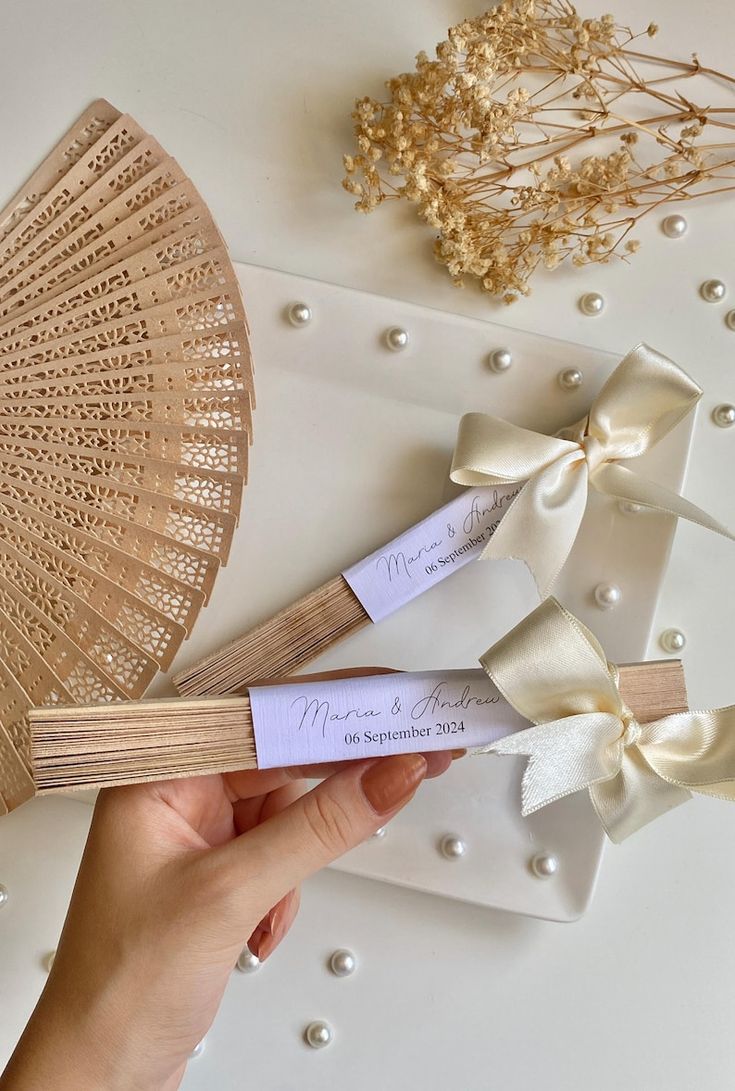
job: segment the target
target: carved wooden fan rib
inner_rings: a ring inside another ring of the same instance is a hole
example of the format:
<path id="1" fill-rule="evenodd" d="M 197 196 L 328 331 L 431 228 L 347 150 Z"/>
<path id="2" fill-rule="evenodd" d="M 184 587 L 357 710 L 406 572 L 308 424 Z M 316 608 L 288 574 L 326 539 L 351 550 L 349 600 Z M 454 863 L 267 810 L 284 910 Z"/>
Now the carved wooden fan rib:
<path id="1" fill-rule="evenodd" d="M 247 324 L 236 277 L 219 232 L 203 201 L 179 165 L 128 116 L 99 100 L 83 114 L 0 215 L 0 814 L 32 796 L 27 711 L 32 706 L 139 698 L 160 669 L 167 669 L 211 591 L 219 564 L 225 563 L 238 516 L 246 471 L 253 391 Z"/>

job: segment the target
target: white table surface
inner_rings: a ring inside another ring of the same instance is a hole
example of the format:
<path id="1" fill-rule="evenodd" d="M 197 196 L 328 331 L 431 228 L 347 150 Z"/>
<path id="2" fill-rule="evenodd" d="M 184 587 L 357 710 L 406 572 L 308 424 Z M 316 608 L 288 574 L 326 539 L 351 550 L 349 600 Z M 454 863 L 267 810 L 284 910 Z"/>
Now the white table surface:
<path id="1" fill-rule="evenodd" d="M 207 5 L 185 0 L 73 0 L 6 0 L 3 11 L 3 60 L 0 66 L 0 201 L 12 192 L 86 104 L 100 94 L 138 118 L 187 169 L 209 202 L 235 258 L 499 321 L 618 352 L 643 339 L 680 361 L 704 387 L 687 494 L 730 525 L 735 525 L 735 495 L 731 485 L 735 431 L 714 428 L 708 416 L 715 403 L 735 400 L 735 335 L 721 322 L 726 307 L 703 304 L 696 289 L 707 276 L 726 280 L 735 306 L 735 215 L 728 199 L 684 208 L 691 227 L 683 241 L 666 240 L 655 217 L 638 232 L 644 246 L 631 264 L 558 272 L 537 282 L 532 298 L 506 311 L 469 291 L 457 292 L 430 256 L 430 239 L 408 210 L 392 208 L 358 218 L 340 187 L 341 152 L 350 148 L 350 105 L 355 94 L 380 93 L 382 79 L 411 66 L 413 55 L 443 37 L 446 25 L 487 6 L 477 0 L 374 0 L 369 6 L 352 0 L 211 0 Z M 735 807 L 698 799 L 607 854 L 596 898 L 584 919 L 568 927 L 510 917 L 333 873 L 309 883 L 299 923 L 277 959 L 253 977 L 235 976 L 203 1055 L 189 1066 L 186 1089 L 286 1089 L 387 1087 L 572 1091 L 721 1089 L 732 1085 L 731 983 L 735 958 L 731 929 L 735 884 L 729 864 Z M 693 527 L 679 528 L 655 632 L 675 624 L 687 633 L 686 668 L 692 704 L 721 704 L 735 701 L 732 667 L 733 546 Z M 65 817 L 51 827 L 36 866 L 22 868 L 23 882 L 44 891 L 46 904 L 27 914 L 21 939 L 0 914 L 0 1063 L 7 1054 L 42 982 L 39 959 L 53 944 L 87 819 L 80 803 L 60 801 Z M 612 9 L 623 22 L 660 22 L 659 51 L 685 57 L 694 47 L 707 63 L 728 70 L 735 17 L 725 0 L 697 3 L 620 0 Z M 331 1019 L 338 1037 L 331 1048 L 314 1054 L 299 1041 L 299 1027 L 320 1016 Z M 355 948 L 362 964 L 353 978 L 340 982 L 326 974 L 323 960 L 337 945 Z M 609 302 L 603 317 L 588 320 L 574 304 L 584 290 L 601 290 Z M 44 817 L 31 806 L 13 817 L 12 838 Z"/>

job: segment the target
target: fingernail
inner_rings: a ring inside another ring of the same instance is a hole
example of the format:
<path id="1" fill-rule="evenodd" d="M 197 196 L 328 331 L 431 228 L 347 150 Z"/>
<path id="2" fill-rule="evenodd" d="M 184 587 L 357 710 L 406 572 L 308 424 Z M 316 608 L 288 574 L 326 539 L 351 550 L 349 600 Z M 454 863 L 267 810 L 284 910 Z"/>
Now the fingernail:
<path id="1" fill-rule="evenodd" d="M 422 755 L 425 759 L 427 763 L 426 779 L 433 779 L 445 773 L 452 763 L 452 755 L 448 752 L 442 751 L 425 753 Z"/>
<path id="2" fill-rule="evenodd" d="M 269 914 L 269 928 L 271 936 L 279 940 L 282 936 L 283 926 L 286 906 L 282 900 Z"/>
<path id="3" fill-rule="evenodd" d="M 418 754 L 392 756 L 378 761 L 369 766 L 361 778 L 362 790 L 367 800 L 375 812 L 382 815 L 398 807 L 409 800 L 427 773 L 427 763 L 424 757 Z"/>
<path id="4" fill-rule="evenodd" d="M 299 898 L 297 890 L 292 890 L 271 909 L 264 921 L 264 930 L 258 936 L 258 958 L 263 961 L 270 956 L 286 935 L 298 909 Z"/>
<path id="5" fill-rule="evenodd" d="M 264 963 L 268 956 L 272 954 L 284 936 L 282 933 L 282 921 L 284 917 L 279 911 L 280 907 L 277 905 L 275 909 L 270 910 L 269 917 L 269 931 L 265 932 L 258 940 L 257 949 L 257 957 Z"/>
<path id="6" fill-rule="evenodd" d="M 258 957 L 260 957 L 259 948 L 264 938 L 270 935 L 272 930 L 271 917 L 273 910 L 271 910 L 258 924 L 254 930 L 248 941 L 248 945 L 251 951 Z"/>
<path id="7" fill-rule="evenodd" d="M 467 755 L 467 749 L 456 749 L 451 751 L 452 760 L 456 760 L 463 757 Z"/>
<path id="8" fill-rule="evenodd" d="M 260 958 L 260 947 L 264 939 L 271 934 L 269 932 L 261 923 L 256 928 L 248 941 L 248 946 L 255 955 Z"/>

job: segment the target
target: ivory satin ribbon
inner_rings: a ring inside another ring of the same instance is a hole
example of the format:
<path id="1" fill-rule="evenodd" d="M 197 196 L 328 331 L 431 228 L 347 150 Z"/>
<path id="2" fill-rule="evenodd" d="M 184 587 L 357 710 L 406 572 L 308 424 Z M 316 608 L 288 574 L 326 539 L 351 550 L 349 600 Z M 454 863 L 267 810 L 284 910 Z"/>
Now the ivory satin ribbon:
<path id="1" fill-rule="evenodd" d="M 640 724 L 620 697 L 617 666 L 608 663 L 598 640 L 555 599 L 549 598 L 480 658 L 485 671 L 513 707 L 534 725 L 474 752 L 526 756 L 528 760 L 522 783 L 522 812 L 524 816 L 576 791 L 586 790 L 609 837 L 617 843 L 657 817 L 691 797 L 692 791 L 735 801 L 735 707 L 673 714 L 651 723 Z"/>
<path id="2" fill-rule="evenodd" d="M 644 478 L 618 463 L 645 454 L 694 408 L 703 392 L 679 366 L 643 343 L 628 353 L 611 375 L 584 418 L 553 436 L 543 435 L 485 414 L 471 413 L 461 418 L 451 472 L 452 481 L 469 486 L 526 482 L 487 544 L 479 559 L 521 558 L 533 573 L 542 597 L 547 593 L 567 559 L 584 516 L 590 485 L 601 493 L 687 519 L 732 539 L 732 535 L 724 526 L 674 492 Z"/>

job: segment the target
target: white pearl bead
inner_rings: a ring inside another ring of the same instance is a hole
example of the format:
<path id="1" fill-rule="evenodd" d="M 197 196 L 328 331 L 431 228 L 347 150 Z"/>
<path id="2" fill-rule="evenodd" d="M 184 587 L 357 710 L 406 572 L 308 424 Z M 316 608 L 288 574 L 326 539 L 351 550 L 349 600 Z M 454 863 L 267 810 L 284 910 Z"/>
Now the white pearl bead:
<path id="1" fill-rule="evenodd" d="M 383 839 L 386 835 L 387 831 L 386 827 L 380 827 L 370 836 L 374 839 Z"/>
<path id="2" fill-rule="evenodd" d="M 400 327 L 392 327 L 385 332 L 385 343 L 390 350 L 396 352 L 404 350 L 409 344 L 410 339 L 408 331 Z"/>
<path id="3" fill-rule="evenodd" d="M 460 838 L 454 835 L 447 834 L 443 837 L 440 847 L 442 853 L 445 858 L 453 860 L 462 858 L 466 854 L 467 848 L 466 843 Z"/>
<path id="4" fill-rule="evenodd" d="M 622 500 L 618 502 L 618 507 L 621 513 L 625 515 L 635 515 L 645 511 L 645 506 L 631 501 Z"/>
<path id="5" fill-rule="evenodd" d="M 725 323 L 730 330 L 735 330 L 735 310 L 731 310 L 726 313 L 725 319 Z"/>
<path id="6" fill-rule="evenodd" d="M 357 966 L 357 961 L 355 955 L 349 949 L 339 949 L 334 951 L 330 958 L 329 965 L 331 972 L 338 977 L 346 977 L 351 975 L 355 970 Z"/>
<path id="7" fill-rule="evenodd" d="M 55 960 L 56 950 L 50 952 L 45 956 L 44 961 L 44 966 L 47 972 L 50 972 L 53 966 Z"/>
<path id="8" fill-rule="evenodd" d="M 622 594 L 620 587 L 612 583 L 602 583 L 597 586 L 594 591 L 594 598 L 597 605 L 600 609 L 606 610 L 614 608 L 621 602 Z"/>
<path id="9" fill-rule="evenodd" d="M 261 965 L 259 958 L 246 946 L 241 953 L 237 960 L 236 967 L 241 973 L 252 973 L 258 970 Z"/>
<path id="10" fill-rule="evenodd" d="M 703 299 L 710 303 L 718 303 L 725 299 L 727 292 L 726 284 L 718 279 L 709 279 L 700 286 L 700 293 Z"/>
<path id="11" fill-rule="evenodd" d="M 579 308 L 584 315 L 589 316 L 598 316 L 605 310 L 605 299 L 599 292 L 588 292 L 581 296 L 578 302 Z"/>
<path id="12" fill-rule="evenodd" d="M 4 906 L 7 902 L 9 898 L 9 893 L 7 889 L 4 885 L 0 884 L 0 907 Z"/>
<path id="13" fill-rule="evenodd" d="M 310 1023 L 305 1029 L 304 1036 L 307 1043 L 312 1049 L 320 1049 L 329 1045 L 333 1039 L 333 1032 L 331 1027 L 324 1021 L 318 1020 Z"/>
<path id="14" fill-rule="evenodd" d="M 673 239 L 680 238 L 687 232 L 688 224 L 684 216 L 677 214 L 673 214 L 664 218 L 661 224 L 663 233 L 668 237 Z"/>
<path id="15" fill-rule="evenodd" d="M 511 352 L 506 348 L 500 348 L 493 351 L 488 358 L 488 365 L 493 372 L 499 373 L 507 370 L 512 366 L 513 360 Z"/>
<path id="16" fill-rule="evenodd" d="M 196 1044 L 194 1048 L 191 1052 L 189 1056 L 190 1059 L 194 1059 L 200 1056 L 204 1052 L 206 1039 L 202 1039 L 201 1041 Z"/>
<path id="17" fill-rule="evenodd" d="M 539 878 L 551 878 L 559 871 L 559 864 L 558 860 L 553 854 L 542 852 L 537 854 L 532 858 L 530 866 L 534 875 Z"/>
<path id="18" fill-rule="evenodd" d="M 312 319 L 312 312 L 310 307 L 306 304 L 302 302 L 294 302 L 289 307 L 287 313 L 289 322 L 295 327 L 303 327 L 309 324 Z"/>
<path id="19" fill-rule="evenodd" d="M 681 652 L 686 645 L 686 639 L 685 635 L 681 630 L 674 628 L 669 628 L 662 632 L 659 638 L 659 642 L 663 650 L 670 654 L 675 654 Z"/>
<path id="20" fill-rule="evenodd" d="M 728 428 L 735 424 L 735 405 L 724 403 L 717 406 L 712 412 L 712 421 L 719 427 L 724 428 Z"/>
<path id="21" fill-rule="evenodd" d="M 567 368 L 558 373 L 557 380 L 562 389 L 569 390 L 573 390 L 579 388 L 582 384 L 584 376 L 582 371 L 577 368 Z"/>

